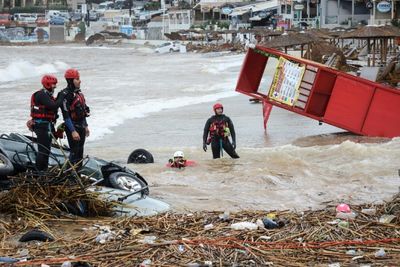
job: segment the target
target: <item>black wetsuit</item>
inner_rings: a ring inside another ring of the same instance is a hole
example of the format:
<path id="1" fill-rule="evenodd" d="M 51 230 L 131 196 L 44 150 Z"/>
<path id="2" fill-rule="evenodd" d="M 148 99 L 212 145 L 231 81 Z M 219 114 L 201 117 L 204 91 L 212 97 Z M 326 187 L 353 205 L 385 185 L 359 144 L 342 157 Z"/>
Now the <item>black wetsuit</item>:
<path id="1" fill-rule="evenodd" d="M 57 116 L 57 112 L 63 100 L 64 95 L 59 96 L 56 101 L 51 97 L 51 93 L 46 89 L 42 89 L 34 94 L 33 96 L 35 104 L 38 105 L 44 106 L 46 110 L 54 112 L 56 116 L 53 120 L 46 118 L 37 119 L 33 117 L 34 125 L 33 129 L 37 137 L 38 151 L 36 158 L 36 167 L 39 171 L 43 171 L 47 170 L 48 166 L 49 157 L 52 138 L 51 134 L 54 133 L 54 128 L 55 120 Z"/>
<path id="2" fill-rule="evenodd" d="M 214 123 L 221 123 L 226 124 L 230 131 L 231 136 L 232 140 L 232 144 L 228 137 L 224 137 L 220 135 L 216 134 L 211 134 L 211 147 L 214 159 L 216 158 L 220 158 L 222 150 L 222 147 L 227 153 L 227 154 L 233 158 L 239 158 L 238 154 L 236 153 L 235 148 L 233 144 L 236 144 L 236 136 L 233 123 L 229 117 L 223 114 L 221 115 L 215 115 L 209 118 L 206 123 L 204 128 L 203 137 L 203 144 L 207 143 L 208 136 L 210 131 L 210 126 Z"/>
<path id="3" fill-rule="evenodd" d="M 81 115 L 77 118 L 73 119 L 71 115 L 71 106 L 75 98 L 76 93 L 81 91 L 68 87 L 63 90 L 63 92 L 67 92 L 66 96 L 61 107 L 63 118 L 66 126 L 65 131 L 70 149 L 70 153 L 69 158 L 72 164 L 76 164 L 83 159 L 84 147 L 86 136 L 86 128 L 88 125 L 86 119 L 86 115 L 89 108 L 87 106 L 83 107 L 78 106 L 75 111 Z M 80 141 L 75 141 L 72 137 L 72 132 L 75 131 L 80 135 Z M 81 162 L 78 167 L 81 166 Z"/>

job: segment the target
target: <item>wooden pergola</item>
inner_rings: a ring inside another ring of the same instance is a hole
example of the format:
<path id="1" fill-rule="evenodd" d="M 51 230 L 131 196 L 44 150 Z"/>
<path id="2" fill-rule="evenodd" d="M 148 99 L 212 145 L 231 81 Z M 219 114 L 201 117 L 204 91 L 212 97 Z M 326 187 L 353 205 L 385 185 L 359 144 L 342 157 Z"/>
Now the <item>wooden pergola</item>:
<path id="1" fill-rule="evenodd" d="M 395 38 L 400 36 L 400 31 L 391 26 L 376 26 L 366 25 L 368 26 L 361 27 L 353 31 L 345 33 L 338 38 L 345 39 L 361 39 L 367 41 L 367 46 L 368 54 L 371 54 L 371 48 L 372 46 L 372 66 L 375 66 L 376 60 L 376 52 L 378 51 L 380 52 L 380 56 L 381 62 L 386 64 L 387 60 L 387 57 L 389 49 L 389 41 Z M 368 60 L 368 66 L 370 66 L 370 60 Z M 378 44 L 380 46 L 379 50 L 377 48 Z"/>

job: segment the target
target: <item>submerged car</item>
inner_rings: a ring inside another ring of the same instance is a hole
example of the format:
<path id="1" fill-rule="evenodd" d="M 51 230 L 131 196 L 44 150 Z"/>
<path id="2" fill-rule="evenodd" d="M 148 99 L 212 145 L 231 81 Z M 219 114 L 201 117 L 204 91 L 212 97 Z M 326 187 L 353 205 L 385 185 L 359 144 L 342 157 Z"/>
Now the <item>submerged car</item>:
<path id="1" fill-rule="evenodd" d="M 102 197 L 108 200 L 119 201 L 122 205 L 117 209 L 118 215 L 145 216 L 152 215 L 169 210 L 169 205 L 161 201 L 148 197 L 149 193 L 148 183 L 140 174 L 127 168 L 112 162 L 93 157 L 86 157 L 83 162 L 82 167 L 79 172 L 81 176 L 89 180 L 91 184 L 89 190 L 101 193 Z M 7 181 L 7 177 L 30 170 L 35 170 L 35 164 L 37 149 L 37 144 L 35 138 L 15 133 L 5 134 L 0 135 L 0 177 L 2 181 Z M 52 144 L 49 161 L 49 165 L 54 166 L 63 166 L 69 154 L 69 148 L 65 146 L 60 146 L 57 144 Z"/>
<path id="2" fill-rule="evenodd" d="M 155 51 L 157 53 L 167 53 L 176 52 L 180 51 L 180 44 L 175 42 L 167 42 L 156 48 Z"/>

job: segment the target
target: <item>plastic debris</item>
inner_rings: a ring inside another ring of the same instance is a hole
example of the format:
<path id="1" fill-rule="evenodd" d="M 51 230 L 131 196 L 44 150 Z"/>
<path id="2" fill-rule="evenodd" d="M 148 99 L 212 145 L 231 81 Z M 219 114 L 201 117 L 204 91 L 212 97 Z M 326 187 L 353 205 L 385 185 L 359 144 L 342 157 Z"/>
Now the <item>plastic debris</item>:
<path id="1" fill-rule="evenodd" d="M 230 213 L 227 211 L 223 212 L 225 213 L 219 215 L 219 219 L 223 221 L 229 221 L 230 217 Z"/>
<path id="2" fill-rule="evenodd" d="M 72 267 L 72 263 L 70 261 L 66 261 L 62 263 L 61 267 Z"/>
<path id="3" fill-rule="evenodd" d="M 355 261 L 363 258 L 365 257 L 361 255 L 359 256 L 354 257 L 353 256 L 352 261 Z"/>
<path id="4" fill-rule="evenodd" d="M 354 250 L 349 250 L 345 252 L 347 253 L 345 254 L 350 255 L 356 255 L 356 251 Z"/>
<path id="5" fill-rule="evenodd" d="M 328 264 L 328 267 L 340 267 L 341 266 L 340 263 L 331 263 L 333 264 Z"/>
<path id="6" fill-rule="evenodd" d="M 340 203 L 342 204 L 337 205 L 336 210 L 337 212 L 350 213 L 351 211 L 351 210 L 349 205 L 344 203 Z"/>
<path id="7" fill-rule="evenodd" d="M 184 252 L 185 250 L 185 249 L 184 245 L 180 245 L 179 244 L 178 249 L 180 252 Z"/>
<path id="8" fill-rule="evenodd" d="M 212 262 L 213 261 L 205 261 L 204 264 L 205 265 L 209 267 L 211 267 L 213 265 Z"/>
<path id="9" fill-rule="evenodd" d="M 49 265 L 41 263 L 43 264 L 39 265 L 42 267 L 51 267 Z"/>
<path id="10" fill-rule="evenodd" d="M 261 219 L 257 219 L 256 222 L 256 223 L 258 227 L 258 228 L 262 229 L 265 228 L 263 221 Z"/>
<path id="11" fill-rule="evenodd" d="M 138 241 L 145 244 L 154 244 L 156 239 L 158 238 L 155 236 L 145 236 L 142 240 Z"/>
<path id="12" fill-rule="evenodd" d="M 372 208 L 370 209 L 362 209 L 361 211 L 363 214 L 370 215 L 372 216 L 376 214 L 376 209 Z"/>
<path id="13" fill-rule="evenodd" d="M 273 238 L 270 236 L 260 236 L 259 238 L 263 240 L 270 240 Z"/>
<path id="14" fill-rule="evenodd" d="M 386 215 L 382 215 L 379 220 L 380 223 L 383 223 L 388 224 L 392 222 L 392 221 L 397 217 L 393 215 L 389 215 L 385 214 Z"/>
<path id="15" fill-rule="evenodd" d="M 237 230 L 256 230 L 258 229 L 258 225 L 254 223 L 248 222 L 238 222 L 240 223 L 235 223 L 230 226 L 232 229 Z"/>
<path id="16" fill-rule="evenodd" d="M 346 220 L 354 220 L 356 217 L 357 216 L 356 213 L 352 212 L 347 213 L 343 212 L 339 212 L 336 214 L 336 218 Z"/>
<path id="17" fill-rule="evenodd" d="M 152 261 L 149 259 L 147 259 L 143 261 L 139 266 L 140 267 L 149 267 L 151 265 Z"/>
<path id="18" fill-rule="evenodd" d="M 101 233 L 103 234 L 99 234 L 96 238 L 96 242 L 101 243 L 99 244 L 104 244 L 108 241 L 114 239 L 114 237 L 113 233 Z"/>
<path id="19" fill-rule="evenodd" d="M 265 228 L 268 229 L 274 229 L 279 227 L 277 223 L 271 219 L 267 218 L 265 218 L 262 220 Z"/>
<path id="20" fill-rule="evenodd" d="M 19 261 L 19 260 L 14 258 L 8 257 L 0 257 L 0 262 L 5 263 L 14 263 Z"/>
<path id="21" fill-rule="evenodd" d="M 215 227 L 214 226 L 211 222 L 211 224 L 208 224 L 204 226 L 205 231 L 206 230 L 209 230 Z"/>
<path id="22" fill-rule="evenodd" d="M 276 214 L 274 213 L 268 213 L 266 217 L 271 220 L 277 219 L 276 218 Z"/>
<path id="23" fill-rule="evenodd" d="M 331 225 L 335 225 L 341 222 L 341 220 L 339 219 L 337 219 L 332 221 L 326 222 Z"/>
<path id="24" fill-rule="evenodd" d="M 384 249 L 383 248 L 379 249 L 376 253 L 375 251 L 375 257 L 385 257 L 386 255 L 386 253 Z"/>
<path id="25" fill-rule="evenodd" d="M 348 221 L 340 221 L 338 224 L 339 227 L 342 228 L 349 228 L 349 226 L 350 226 Z"/>

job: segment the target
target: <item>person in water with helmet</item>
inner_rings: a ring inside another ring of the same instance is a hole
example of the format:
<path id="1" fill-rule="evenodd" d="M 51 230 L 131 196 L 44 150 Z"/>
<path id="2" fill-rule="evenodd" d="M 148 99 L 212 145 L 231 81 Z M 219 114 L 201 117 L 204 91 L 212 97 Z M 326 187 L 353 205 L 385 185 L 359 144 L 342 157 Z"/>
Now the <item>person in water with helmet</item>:
<path id="1" fill-rule="evenodd" d="M 66 95 L 63 93 L 59 94 L 57 100 L 53 96 L 56 85 L 58 81 L 56 77 L 51 75 L 44 75 L 41 81 L 43 88 L 40 90 L 32 94 L 31 99 L 31 118 L 27 123 L 28 128 L 32 131 L 34 131 L 37 137 L 38 151 L 36 158 L 36 162 L 35 164 L 38 171 L 46 171 L 48 167 L 49 156 L 52 139 L 52 135 L 55 132 L 54 127 L 57 117 L 58 109 L 61 105 Z"/>
<path id="2" fill-rule="evenodd" d="M 175 168 L 179 168 L 179 169 L 190 166 L 194 166 L 196 164 L 194 161 L 188 160 L 185 159 L 184 152 L 180 151 L 176 151 L 173 156 L 173 159 L 169 159 L 169 164 L 168 162 L 167 167 Z"/>
<path id="3" fill-rule="evenodd" d="M 223 108 L 222 104 L 218 103 L 213 106 L 213 108 L 215 115 L 214 115 L 208 119 L 205 125 L 203 135 L 203 149 L 206 153 L 207 149 L 207 145 L 211 143 L 211 147 L 214 159 L 219 158 L 223 152 L 222 149 L 226 151 L 231 158 L 239 158 L 239 157 L 235 150 L 236 148 L 236 136 L 233 123 L 229 117 L 223 114 Z M 232 139 L 232 144 L 229 138 L 230 135 Z"/>
<path id="4" fill-rule="evenodd" d="M 83 159 L 84 146 L 86 137 L 88 137 L 90 133 L 86 118 L 90 115 L 90 110 L 86 103 L 85 98 L 80 88 L 81 82 L 79 72 L 75 69 L 67 69 L 64 76 L 67 82 L 67 87 L 62 92 L 66 94 L 61 108 L 65 125 L 65 130 L 70 150 L 70 154 L 69 159 L 73 165 L 79 162 Z"/>

